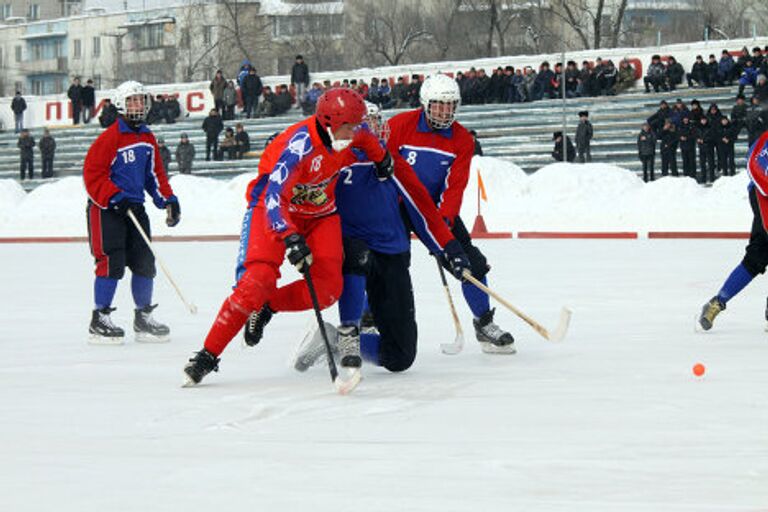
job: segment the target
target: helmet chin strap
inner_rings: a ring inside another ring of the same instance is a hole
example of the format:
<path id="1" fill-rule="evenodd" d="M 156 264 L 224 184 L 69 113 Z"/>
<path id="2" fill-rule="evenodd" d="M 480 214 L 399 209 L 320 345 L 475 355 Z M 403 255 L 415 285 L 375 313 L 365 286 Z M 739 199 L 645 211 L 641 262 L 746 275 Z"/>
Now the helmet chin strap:
<path id="1" fill-rule="evenodd" d="M 331 146 L 334 151 L 338 152 L 342 151 L 348 147 L 351 143 L 351 139 L 341 140 L 337 140 L 334 136 L 332 131 L 330 127 L 327 127 L 326 130 L 328 134 L 331 141 Z"/>

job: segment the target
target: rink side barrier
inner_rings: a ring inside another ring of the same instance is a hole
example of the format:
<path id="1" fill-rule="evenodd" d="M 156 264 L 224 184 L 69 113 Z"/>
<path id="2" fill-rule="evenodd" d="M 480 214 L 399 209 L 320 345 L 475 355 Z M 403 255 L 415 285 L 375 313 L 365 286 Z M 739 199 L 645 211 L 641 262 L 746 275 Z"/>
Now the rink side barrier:
<path id="1" fill-rule="evenodd" d="M 670 231 L 630 232 L 574 231 L 521 231 L 519 232 L 494 232 L 472 233 L 473 239 L 614 239 L 684 239 L 691 240 L 695 239 L 704 240 L 727 239 L 749 239 L 749 232 L 702 232 Z M 58 243 L 87 243 L 87 237 L 39 236 L 41 237 L 0 237 L 0 244 Z M 160 242 L 226 242 L 239 240 L 239 235 L 188 235 L 174 236 L 163 235 L 153 237 L 153 241 Z"/>

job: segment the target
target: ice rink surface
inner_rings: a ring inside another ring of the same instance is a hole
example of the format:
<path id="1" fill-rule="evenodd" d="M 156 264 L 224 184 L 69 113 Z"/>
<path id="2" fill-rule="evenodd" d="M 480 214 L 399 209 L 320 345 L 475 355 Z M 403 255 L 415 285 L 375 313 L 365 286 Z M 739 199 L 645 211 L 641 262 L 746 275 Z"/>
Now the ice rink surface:
<path id="1" fill-rule="evenodd" d="M 494 266 L 489 284 L 523 311 L 552 328 L 562 304 L 575 311 L 570 333 L 562 345 L 545 342 L 511 313 L 498 309 L 496 321 L 516 335 L 518 355 L 487 356 L 470 337 L 471 317 L 461 298 L 458 302 L 468 343 L 462 355 L 442 356 L 438 344 L 453 340 L 453 327 L 434 264 L 420 247 L 415 249 L 412 267 L 420 332 L 419 356 L 414 366 L 402 375 L 364 366 L 364 380 L 351 397 L 334 393 L 325 365 L 299 375 L 287 364 L 311 314 L 276 315 L 259 347 L 243 350 L 238 338 L 223 354 L 220 370 L 194 389 L 182 389 L 182 366 L 201 343 L 232 282 L 237 243 L 164 243 L 157 247 L 184 291 L 201 309 L 193 318 L 160 275 L 156 286 L 157 318 L 171 325 L 173 342 L 163 345 L 138 345 L 128 336 L 125 347 L 99 347 L 85 344 L 92 301 L 92 268 L 87 244 L 0 245 L 0 405 L 0 511 L 175 511 L 179 510 L 344 511 L 768 511 L 768 333 L 764 332 L 766 281 L 761 277 L 730 303 L 709 334 L 693 333 L 693 318 L 741 258 L 744 241 L 626 241 L 510 240 L 479 242 Z M 133 317 L 128 280 L 121 282 L 113 318 L 128 331 Z M 708 367 L 703 378 L 694 377 L 690 368 L 699 361 Z M 331 322 L 338 320 L 335 307 L 324 314 Z"/>

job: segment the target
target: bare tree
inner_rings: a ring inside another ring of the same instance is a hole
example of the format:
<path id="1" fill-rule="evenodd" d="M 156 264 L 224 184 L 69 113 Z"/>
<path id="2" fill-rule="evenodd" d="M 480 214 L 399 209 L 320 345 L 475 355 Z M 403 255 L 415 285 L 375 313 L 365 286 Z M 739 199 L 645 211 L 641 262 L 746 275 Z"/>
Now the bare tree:
<path id="1" fill-rule="evenodd" d="M 485 51 L 485 56 L 504 55 L 507 51 L 507 38 L 511 31 L 518 32 L 524 12 L 530 9 L 531 2 L 524 0 L 464 0 L 466 7 L 478 15 L 479 21 L 484 27 L 486 36 Z M 497 51 L 493 52 L 495 47 Z"/>
<path id="2" fill-rule="evenodd" d="M 385 2 L 378 0 L 362 0 L 355 5 L 362 12 L 360 29 L 350 36 L 369 63 L 383 63 L 389 65 L 396 65 L 408 59 L 415 46 L 422 42 L 430 40 L 432 36 L 428 28 L 418 1 L 412 0 L 392 0 Z"/>
<path id="3" fill-rule="evenodd" d="M 606 44 L 610 47 L 618 46 L 619 39 L 624 21 L 624 15 L 629 0 L 559 0 L 552 3 L 550 11 L 554 16 L 566 22 L 575 33 L 584 48 L 599 48 Z"/>

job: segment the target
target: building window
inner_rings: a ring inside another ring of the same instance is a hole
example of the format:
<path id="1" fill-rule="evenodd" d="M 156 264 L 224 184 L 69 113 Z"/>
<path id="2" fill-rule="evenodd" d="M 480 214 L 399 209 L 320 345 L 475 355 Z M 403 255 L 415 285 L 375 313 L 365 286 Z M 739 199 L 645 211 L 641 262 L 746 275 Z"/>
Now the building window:
<path id="1" fill-rule="evenodd" d="M 0 19 L 4 20 L 12 16 L 12 4 L 4 4 L 0 6 Z"/>
<path id="2" fill-rule="evenodd" d="M 28 19 L 31 20 L 38 20 L 40 16 L 40 5 L 38 4 L 30 4 L 29 6 L 28 15 Z"/>
<path id="3" fill-rule="evenodd" d="M 93 49 L 92 56 L 95 57 L 100 57 L 101 53 L 100 37 L 99 36 L 95 36 L 94 38 L 93 36 Z"/>
<path id="4" fill-rule="evenodd" d="M 18 46 L 15 46 L 15 60 L 17 63 L 22 61 L 22 48 L 20 45 L 16 45 Z"/>
<path id="5" fill-rule="evenodd" d="M 74 39 L 73 42 L 73 58 L 76 59 L 80 59 L 82 54 L 81 40 L 79 39 Z"/>
<path id="6" fill-rule="evenodd" d="M 207 25 L 203 27 L 203 41 L 206 46 L 211 44 L 213 37 L 213 27 L 209 25 Z"/>

